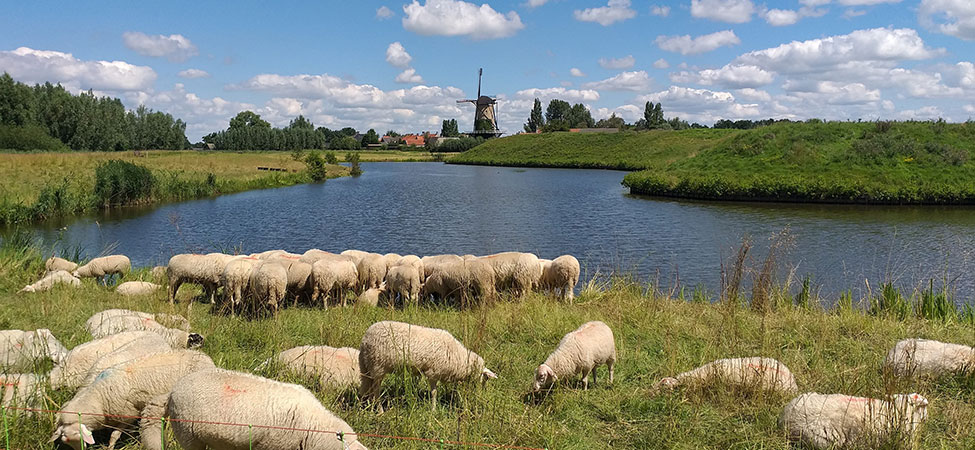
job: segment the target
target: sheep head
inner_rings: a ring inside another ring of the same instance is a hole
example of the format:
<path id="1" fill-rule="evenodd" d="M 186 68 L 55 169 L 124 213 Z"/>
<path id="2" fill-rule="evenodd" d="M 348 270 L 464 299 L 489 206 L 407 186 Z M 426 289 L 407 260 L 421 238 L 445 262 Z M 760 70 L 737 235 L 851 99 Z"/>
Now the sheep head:
<path id="1" fill-rule="evenodd" d="M 498 377 L 494 372 L 489 369 L 485 367 L 481 369 L 481 378 L 482 386 L 485 385 L 488 380 L 493 379 L 497 379 Z"/>
<path id="2" fill-rule="evenodd" d="M 192 349 L 197 348 L 202 346 L 204 342 L 204 337 L 197 333 L 189 333 L 187 340 L 187 348 Z"/>
<path id="3" fill-rule="evenodd" d="M 70 426 L 61 425 L 55 430 L 48 443 L 52 443 L 60 439 L 62 443 L 69 446 L 74 449 L 79 450 L 82 448 L 82 441 L 88 445 L 94 445 L 95 441 L 91 432 L 86 425 L 80 424 L 77 426 L 68 425 Z"/>
<path id="4" fill-rule="evenodd" d="M 658 381 L 654 388 L 654 391 L 660 392 L 665 389 L 672 390 L 679 386 L 679 382 L 676 378 L 670 377 L 666 377 Z"/>
<path id="5" fill-rule="evenodd" d="M 532 386 L 532 392 L 538 392 L 543 388 L 549 386 L 559 379 L 552 368 L 544 363 L 538 366 Z"/>

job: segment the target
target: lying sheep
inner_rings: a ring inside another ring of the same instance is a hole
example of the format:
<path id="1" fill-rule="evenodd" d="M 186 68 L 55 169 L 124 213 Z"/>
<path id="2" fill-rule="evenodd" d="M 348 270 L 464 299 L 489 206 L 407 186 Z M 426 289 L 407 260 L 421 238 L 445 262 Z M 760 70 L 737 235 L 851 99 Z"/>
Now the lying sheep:
<path id="1" fill-rule="evenodd" d="M 283 351 L 274 357 L 264 362 L 263 367 L 275 362 L 290 371 L 300 375 L 318 379 L 321 385 L 337 389 L 344 389 L 358 385 L 360 381 L 359 350 L 354 348 L 336 348 L 328 346 L 309 346 L 305 345 Z"/>
<path id="2" fill-rule="evenodd" d="M 257 311 L 266 306 L 270 310 L 272 314 L 276 314 L 279 307 L 282 303 L 287 290 L 288 280 L 288 274 L 284 267 L 277 263 L 269 261 L 265 261 L 255 266 L 251 272 L 248 287 L 248 292 L 251 298 L 252 311 Z"/>
<path id="3" fill-rule="evenodd" d="M 27 285 L 18 292 L 25 293 L 29 293 L 46 291 L 51 289 L 56 285 L 63 284 L 75 287 L 81 286 L 81 282 L 80 279 L 65 271 L 59 271 L 50 272 L 36 282 L 30 285 Z"/>
<path id="4" fill-rule="evenodd" d="M 963 345 L 947 343 L 924 339 L 907 339 L 899 342 L 888 353 L 884 362 L 884 367 L 895 375 L 902 377 L 921 376 L 937 377 L 943 375 L 972 373 L 975 369 L 975 348 Z"/>
<path id="5" fill-rule="evenodd" d="M 119 284 L 116 288 L 116 292 L 124 296 L 142 296 L 149 295 L 158 290 L 161 286 L 154 283 L 142 281 L 130 281 Z"/>
<path id="6" fill-rule="evenodd" d="M 33 416 L 38 412 L 33 410 L 43 409 L 45 395 L 43 378 L 35 374 L 0 374 L 0 404 L 5 408 L 23 408 L 19 409 L 8 410 L 7 415 L 14 415 Z"/>
<path id="7" fill-rule="evenodd" d="M 330 295 L 334 293 L 338 296 L 342 306 L 346 306 L 345 291 L 354 289 L 358 282 L 358 273 L 355 264 L 347 260 L 326 258 L 315 262 L 312 266 L 312 279 L 313 283 L 312 300 L 316 302 L 321 298 L 323 306 L 327 308 Z"/>
<path id="8" fill-rule="evenodd" d="M 151 399 L 171 391 L 180 379 L 191 373 L 215 367 L 211 359 L 203 353 L 191 350 L 176 350 L 150 355 L 136 359 L 103 371 L 90 386 L 81 389 L 72 399 L 62 406 L 50 443 L 59 440 L 75 449 L 81 449 L 83 440 L 88 445 L 95 444 L 92 432 L 104 428 L 114 428 L 108 447 L 113 447 L 120 434 L 120 429 L 131 427 Z M 88 413 L 79 416 L 78 411 Z"/>
<path id="9" fill-rule="evenodd" d="M 540 260 L 542 268 L 541 276 L 539 280 L 539 289 L 546 291 L 550 291 L 564 300 L 572 300 L 574 297 L 574 287 L 578 283 L 581 271 L 579 262 L 576 258 L 570 255 L 563 255 L 551 261 L 545 260 Z"/>
<path id="10" fill-rule="evenodd" d="M 227 263 L 220 277 L 220 283 L 223 287 L 225 303 L 233 308 L 239 307 L 243 301 L 244 295 L 248 290 L 251 274 L 254 268 L 260 260 L 256 258 L 246 257 L 236 258 Z"/>
<path id="11" fill-rule="evenodd" d="M 45 268 L 48 273 L 60 271 L 72 272 L 78 268 L 78 264 L 63 258 L 57 257 L 51 257 L 45 261 Z"/>
<path id="12" fill-rule="evenodd" d="M 172 429 L 180 446 L 186 449 L 234 450 L 251 448 L 265 450 L 367 450 L 349 425 L 326 409 L 309 390 L 297 385 L 284 383 L 243 373 L 220 369 L 212 369 L 193 373 L 184 377 L 169 395 L 155 400 L 142 414 L 153 417 L 164 416 L 171 420 L 166 426 Z M 147 421 L 142 428 L 141 436 L 144 448 L 151 450 L 161 450 L 161 428 L 158 421 Z M 225 422 L 247 424 L 254 424 L 252 428 L 220 425 Z M 342 433 L 339 441 L 337 433 Z"/>
<path id="13" fill-rule="evenodd" d="M 171 304 L 175 302 L 175 297 L 180 286 L 185 283 L 199 284 L 203 287 L 205 296 L 209 298 L 210 303 L 215 303 L 216 288 L 220 285 L 220 278 L 226 266 L 234 257 L 218 253 L 211 253 L 206 255 L 192 254 L 179 254 L 170 258 L 167 268 L 167 277 L 169 281 L 169 299 Z"/>
<path id="14" fill-rule="evenodd" d="M 380 297 L 387 291 L 386 282 L 383 282 L 379 288 L 372 288 L 363 292 L 357 297 L 355 305 L 360 306 L 377 307 L 380 299 Z"/>
<path id="15" fill-rule="evenodd" d="M 772 358 L 758 357 L 720 359 L 690 371 L 682 373 L 672 378 L 664 378 L 657 383 L 657 389 L 670 388 L 675 388 L 679 386 L 705 387 L 717 385 L 722 386 L 731 386 L 741 389 L 755 389 L 767 392 L 786 394 L 793 394 L 797 392 L 798 388 L 792 372 L 786 365 Z"/>
<path id="16" fill-rule="evenodd" d="M 107 309 L 92 315 L 88 320 L 92 322 L 102 322 L 113 317 L 122 316 L 135 316 L 142 319 L 151 319 L 167 327 L 179 329 L 185 331 L 190 331 L 190 324 L 188 320 L 181 315 L 176 314 L 158 313 L 148 313 L 139 311 L 124 309 Z"/>
<path id="17" fill-rule="evenodd" d="M 421 284 L 420 273 L 414 265 L 396 265 L 391 268 L 386 276 L 386 281 L 392 302 L 398 295 L 405 306 L 407 302 L 415 303 L 419 299 Z"/>
<path id="18" fill-rule="evenodd" d="M 612 383 L 614 378 L 614 367 L 617 355 L 613 332 L 606 324 L 600 321 L 592 321 L 583 324 L 577 329 L 565 335 L 561 340 L 558 347 L 548 357 L 544 363 L 538 366 L 532 386 L 533 392 L 537 392 L 543 388 L 550 386 L 560 378 L 564 379 L 570 376 L 581 375 L 584 390 L 588 389 L 588 377 L 590 373 L 594 384 L 596 380 L 596 368 L 601 365 L 607 365 L 609 374 L 609 382 Z"/>
<path id="19" fill-rule="evenodd" d="M 521 297 L 530 292 L 533 287 L 538 285 L 541 274 L 541 270 L 537 256 L 530 253 L 510 252 L 506 252 L 485 256 L 478 259 L 489 263 L 495 272 L 496 289 L 501 290 L 510 290 L 515 297 Z"/>
<path id="20" fill-rule="evenodd" d="M 108 284 L 106 277 L 114 275 L 123 276 L 129 272 L 131 268 L 131 263 L 128 257 L 123 255 L 111 255 L 92 259 L 86 264 L 76 269 L 72 272 L 73 276 L 81 278 L 88 277 L 94 277 L 104 284 Z"/>
<path id="21" fill-rule="evenodd" d="M 383 321 L 371 325 L 366 331 L 360 346 L 359 362 L 361 371 L 360 396 L 365 399 L 378 397 L 384 377 L 399 368 L 408 367 L 416 370 L 426 377 L 431 387 L 432 408 L 436 409 L 437 399 L 437 384 L 443 382 L 455 382 L 480 376 L 483 385 L 488 379 L 497 379 L 496 375 L 484 365 L 483 359 L 464 345 L 445 330 L 419 326 L 401 322 Z"/>
<path id="22" fill-rule="evenodd" d="M 358 287 L 357 291 L 360 292 L 372 288 L 378 288 L 386 276 L 386 263 L 382 255 L 374 254 L 361 255 L 361 257 L 356 265 L 358 276 Z"/>
<path id="23" fill-rule="evenodd" d="M 116 315 L 110 315 L 103 312 L 94 315 L 86 321 L 85 328 L 94 338 L 100 338 L 125 331 L 151 331 L 164 337 L 173 348 L 195 348 L 201 346 L 204 340 L 203 336 L 180 329 L 166 327 L 155 319 L 158 317 L 163 318 L 171 318 L 172 316 L 149 315 L 145 313 Z"/>
<path id="24" fill-rule="evenodd" d="M 891 401 L 835 394 L 805 393 L 795 398 L 786 405 L 779 419 L 779 424 L 787 432 L 789 439 L 818 449 L 837 448 L 858 445 L 877 448 L 896 439 L 895 448 L 899 448 L 913 440 L 916 429 L 926 419 L 928 400 L 918 394 L 893 394 Z"/>
<path id="25" fill-rule="evenodd" d="M 17 372 L 27 372 L 32 371 L 48 358 L 56 363 L 62 362 L 68 351 L 53 335 L 48 329 L 38 329 L 36 330 L 0 330 L 0 372 L 12 373 Z"/>
<path id="26" fill-rule="evenodd" d="M 120 363 L 153 353 L 159 353 L 172 350 L 169 344 L 161 335 L 148 331 L 128 331 L 93 340 L 77 346 L 69 351 L 62 362 L 54 366 L 49 375 L 49 382 L 53 389 L 67 388 L 74 389 L 88 384 L 103 370 Z"/>

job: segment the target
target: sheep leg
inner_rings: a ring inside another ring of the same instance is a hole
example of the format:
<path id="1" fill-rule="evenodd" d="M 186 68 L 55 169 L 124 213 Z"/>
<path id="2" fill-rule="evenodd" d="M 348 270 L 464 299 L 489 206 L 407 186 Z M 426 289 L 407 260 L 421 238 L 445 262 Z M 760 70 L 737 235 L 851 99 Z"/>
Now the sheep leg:
<path id="1" fill-rule="evenodd" d="M 588 380 L 589 374 L 588 372 L 584 372 L 582 376 L 583 390 L 588 390 L 589 381 Z"/>
<path id="2" fill-rule="evenodd" d="M 169 291 L 169 298 L 170 304 L 174 304 L 176 295 L 181 284 L 181 279 L 177 278 L 173 280 L 170 280 Z"/>
<path id="3" fill-rule="evenodd" d="M 430 380 L 431 392 L 431 410 L 436 412 L 436 408 L 438 400 L 437 389 L 438 383 L 434 380 Z"/>
<path id="4" fill-rule="evenodd" d="M 597 371 L 595 367 L 594 367 L 590 373 L 591 375 L 592 380 L 592 384 L 595 385 L 597 382 Z"/>
<path id="5" fill-rule="evenodd" d="M 108 450 L 113 450 L 115 445 L 120 437 L 121 437 L 121 430 L 116 429 L 111 433 L 108 445 Z"/>
<path id="6" fill-rule="evenodd" d="M 615 360 L 610 360 L 607 364 L 609 371 L 609 383 L 612 384 L 614 379 L 614 370 Z"/>

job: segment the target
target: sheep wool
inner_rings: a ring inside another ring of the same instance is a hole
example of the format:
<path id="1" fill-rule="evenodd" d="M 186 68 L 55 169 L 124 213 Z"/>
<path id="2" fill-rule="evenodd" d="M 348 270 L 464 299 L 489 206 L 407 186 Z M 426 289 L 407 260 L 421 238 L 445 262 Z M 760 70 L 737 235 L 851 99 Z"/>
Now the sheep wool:
<path id="1" fill-rule="evenodd" d="M 265 362 L 267 364 L 273 361 L 290 371 L 300 375 L 317 378 L 322 385 L 338 389 L 343 389 L 359 385 L 360 379 L 359 350 L 351 347 L 337 348 L 326 346 L 301 346 L 283 351 L 275 357 Z"/>
<path id="2" fill-rule="evenodd" d="M 204 289 L 204 294 L 209 297 L 210 302 L 214 304 L 216 290 L 220 283 L 225 266 L 235 257 L 218 253 L 211 253 L 206 255 L 192 254 L 178 254 L 170 258 L 167 268 L 167 277 L 169 281 L 169 301 L 174 304 L 176 295 L 180 286 L 185 283 L 200 284 Z"/>
<path id="3" fill-rule="evenodd" d="M 312 266 L 311 264 L 300 261 L 300 256 L 281 255 L 269 259 L 269 261 L 275 262 L 284 267 L 287 273 L 287 293 L 294 298 L 297 303 L 298 299 L 310 297 L 312 287 L 311 276 Z"/>
<path id="4" fill-rule="evenodd" d="M 61 271 L 72 272 L 78 268 L 78 264 L 63 258 L 57 257 L 51 257 L 45 261 L 45 268 L 47 272 L 52 272 Z"/>
<path id="5" fill-rule="evenodd" d="M 81 283 L 80 279 L 65 271 L 57 270 L 59 271 L 49 272 L 46 275 L 36 282 L 23 288 L 18 292 L 25 293 L 29 293 L 46 291 L 52 289 L 55 285 L 62 284 L 74 287 L 80 287 Z"/>
<path id="6" fill-rule="evenodd" d="M 374 307 L 378 306 L 380 298 L 386 291 L 386 284 L 385 282 L 378 288 L 372 288 L 362 292 L 357 298 L 355 304 L 357 306 Z"/>
<path id="7" fill-rule="evenodd" d="M 415 369 L 426 377 L 431 387 L 432 408 L 436 408 L 437 396 L 437 384 L 443 382 L 455 382 L 478 377 L 484 382 L 498 377 L 485 366 L 482 358 L 467 348 L 446 330 L 424 327 L 401 322 L 385 321 L 375 323 L 367 329 L 360 346 L 359 361 L 361 372 L 360 395 L 364 398 L 374 398 L 378 397 L 384 377 L 398 368 L 407 367 Z"/>
<path id="8" fill-rule="evenodd" d="M 74 389 L 82 386 L 93 380 L 95 376 L 103 370 L 119 363 L 152 353 L 166 352 L 172 350 L 166 340 L 158 334 L 148 331 L 128 331 L 93 340 L 77 346 L 69 351 L 63 361 L 55 366 L 49 374 L 50 384 L 53 389 L 68 388 Z"/>
<path id="9" fill-rule="evenodd" d="M 790 440 L 818 449 L 837 448 L 858 445 L 874 448 L 887 447 L 883 444 L 894 444 L 892 448 L 911 448 L 909 442 L 914 440 L 916 428 L 927 418 L 928 400 L 916 393 L 893 395 L 890 401 L 836 394 L 805 393 L 795 398 L 786 405 L 779 419 L 779 425 L 785 429 Z"/>
<path id="10" fill-rule="evenodd" d="M 63 361 L 67 351 L 48 329 L 39 329 L 35 330 L 0 330 L 0 372 L 6 373 L 23 372 L 30 372 L 48 358 L 56 363 Z"/>
<path id="11" fill-rule="evenodd" d="M 116 288 L 116 292 L 124 296 L 141 296 L 150 295 L 161 287 L 160 285 L 154 283 L 142 281 L 130 281 L 119 284 Z"/>
<path id="12" fill-rule="evenodd" d="M 541 275 L 541 268 L 536 255 L 530 253 L 506 252 L 480 257 L 479 259 L 489 263 L 495 271 L 497 290 L 510 290 L 516 297 L 520 297 L 530 292 L 533 287 L 538 285 Z"/>
<path id="13" fill-rule="evenodd" d="M 383 255 L 382 254 L 385 264 L 386 262 L 386 266 L 387 272 L 392 267 L 398 264 L 403 257 L 402 255 L 395 253 L 388 253 Z"/>
<path id="14" fill-rule="evenodd" d="M 678 386 L 709 387 L 716 385 L 730 385 L 737 388 L 752 389 L 784 394 L 794 394 L 799 390 L 791 370 L 786 365 L 773 358 L 759 357 L 747 357 L 716 360 L 690 371 L 682 373 L 673 378 L 664 378 L 657 383 L 657 388 L 674 388 Z"/>
<path id="15" fill-rule="evenodd" d="M 287 290 L 288 280 L 288 274 L 285 268 L 276 262 L 266 261 L 255 266 L 251 273 L 248 288 L 252 301 L 256 302 L 252 307 L 256 310 L 265 305 L 274 315 L 282 303 Z"/>
<path id="16" fill-rule="evenodd" d="M 9 410 L 6 414 L 27 416 L 35 416 L 37 412 L 29 409 L 41 409 L 44 405 L 44 383 L 41 376 L 34 374 L 0 374 L 0 398 L 3 398 L 1 403 L 4 408 L 25 408 L 28 410 Z"/>
<path id="17" fill-rule="evenodd" d="M 356 265 L 358 276 L 358 292 L 372 288 L 378 288 L 386 276 L 386 262 L 382 255 L 370 253 L 362 256 Z"/>
<path id="18" fill-rule="evenodd" d="M 180 323 L 182 317 L 159 314 L 151 315 L 147 313 L 133 312 L 126 313 L 127 310 L 108 310 L 94 315 L 86 321 L 85 328 L 94 338 L 101 338 L 125 331 L 150 331 L 163 336 L 173 348 L 195 348 L 201 346 L 204 340 L 203 336 L 180 329 L 166 327 L 155 319 Z"/>
<path id="19" fill-rule="evenodd" d="M 577 259 L 570 255 L 563 255 L 551 261 L 546 260 L 542 265 L 542 271 L 539 285 L 543 290 L 550 291 L 564 300 L 572 300 L 574 297 L 574 289 L 579 280 L 581 270 L 580 265 Z"/>
<path id="20" fill-rule="evenodd" d="M 457 255 L 444 254 L 444 255 L 425 256 L 421 258 L 421 263 L 424 270 L 423 278 L 428 277 L 443 264 L 456 263 L 462 262 L 463 258 Z"/>
<path id="21" fill-rule="evenodd" d="M 167 266 L 154 266 L 151 270 L 151 275 L 152 279 L 158 281 L 163 280 L 166 276 L 167 270 Z"/>
<path id="22" fill-rule="evenodd" d="M 398 295 L 404 303 L 418 301 L 420 293 L 421 287 L 420 273 L 414 265 L 398 265 L 391 267 L 387 275 L 387 285 L 392 299 Z"/>
<path id="23" fill-rule="evenodd" d="M 341 252 L 340 254 L 348 258 L 352 261 L 357 265 L 364 258 L 371 255 L 377 255 L 372 253 L 364 251 L 358 250 L 350 249 Z"/>
<path id="24" fill-rule="evenodd" d="M 538 366 L 532 386 L 533 391 L 538 391 L 544 387 L 548 387 L 560 378 L 565 378 L 576 375 L 582 375 L 583 389 L 588 389 L 588 379 L 590 373 L 594 384 L 596 380 L 596 368 L 601 365 L 607 365 L 609 374 L 609 382 L 613 382 L 615 365 L 617 356 L 614 336 L 612 330 L 604 323 L 600 321 L 592 321 L 583 324 L 577 329 L 565 335 L 560 342 L 558 347 L 549 356 L 544 363 Z"/>
<path id="25" fill-rule="evenodd" d="M 235 307 L 240 305 L 248 288 L 251 274 L 260 259 L 249 257 L 237 258 L 227 263 L 221 275 L 221 284 L 224 290 L 224 297 L 226 303 Z"/>
<path id="26" fill-rule="evenodd" d="M 114 275 L 118 275 L 123 276 L 129 272 L 131 268 L 131 263 L 128 257 L 123 255 L 111 255 L 92 259 L 86 264 L 76 269 L 72 274 L 76 277 L 82 278 L 87 277 L 94 277 L 104 281 L 105 276 Z"/>
<path id="27" fill-rule="evenodd" d="M 315 262 L 312 266 L 312 279 L 313 283 L 312 300 L 317 302 L 321 297 L 323 307 L 327 307 L 330 296 L 335 293 L 340 299 L 342 306 L 346 305 L 345 291 L 354 289 L 358 282 L 358 273 L 355 264 L 348 260 L 326 258 Z"/>
<path id="28" fill-rule="evenodd" d="M 888 352 L 884 364 L 885 369 L 900 377 L 922 376 L 935 377 L 944 375 L 970 373 L 975 370 L 975 348 L 963 345 L 924 339 L 907 339 L 899 342 Z"/>

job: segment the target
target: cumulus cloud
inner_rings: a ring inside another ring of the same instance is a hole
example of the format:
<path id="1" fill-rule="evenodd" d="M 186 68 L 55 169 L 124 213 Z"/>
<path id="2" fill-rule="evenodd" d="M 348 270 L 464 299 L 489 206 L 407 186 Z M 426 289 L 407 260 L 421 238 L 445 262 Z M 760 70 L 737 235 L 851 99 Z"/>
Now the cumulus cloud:
<path id="1" fill-rule="evenodd" d="M 766 11 L 762 14 L 766 21 L 768 23 L 773 26 L 785 26 L 797 23 L 800 17 L 799 13 L 793 10 L 771 9 Z"/>
<path id="2" fill-rule="evenodd" d="M 667 17 L 672 9 L 668 6 L 652 5 L 650 11 L 652 15 L 663 17 Z"/>
<path id="3" fill-rule="evenodd" d="M 400 42 L 393 42 L 387 47 L 386 54 L 386 62 L 395 67 L 402 68 L 407 68 L 412 60 L 412 56 L 408 53 Z"/>
<path id="4" fill-rule="evenodd" d="M 635 65 L 635 59 L 631 54 L 621 58 L 599 58 L 599 65 L 605 69 L 614 70 L 619 70 L 631 68 Z"/>
<path id="5" fill-rule="evenodd" d="M 533 8 L 541 6 L 548 2 L 548 0 L 529 0 L 526 4 L 528 7 Z"/>
<path id="6" fill-rule="evenodd" d="M 209 73 L 203 70 L 192 68 L 178 72 L 177 75 L 182 78 L 191 79 L 200 78 L 204 78 L 211 77 Z"/>
<path id="7" fill-rule="evenodd" d="M 634 104 L 642 107 L 646 101 L 663 104 L 665 112 L 668 117 L 678 117 L 692 122 L 711 123 L 720 119 L 733 119 L 752 118 L 760 116 L 769 117 L 768 112 L 760 108 L 758 104 L 750 103 L 746 104 L 737 102 L 735 96 L 729 92 L 715 91 L 704 89 L 697 89 L 679 86 L 671 86 L 666 90 L 636 97 Z"/>
<path id="8" fill-rule="evenodd" d="M 675 36 L 658 36 L 655 42 L 662 50 L 673 52 L 678 52 L 685 55 L 692 54 L 698 54 L 712 51 L 723 46 L 728 46 L 740 44 L 740 40 L 735 34 L 733 30 L 726 30 L 691 38 L 691 35 Z"/>
<path id="9" fill-rule="evenodd" d="M 151 36 L 141 32 L 129 32 L 123 33 L 123 42 L 126 47 L 144 56 L 157 57 L 164 57 L 173 62 L 182 62 L 191 57 L 198 55 L 198 49 L 190 40 L 179 34 L 173 34 L 168 36 L 162 35 L 155 35 Z"/>
<path id="10" fill-rule="evenodd" d="M 0 51 L 0 72 L 7 72 L 17 80 L 32 83 L 42 83 L 47 81 L 64 84 L 75 89 L 90 89 L 116 91 L 142 90 L 149 88 L 157 77 L 156 71 L 147 66 L 136 66 L 123 61 L 85 61 L 75 58 L 72 54 L 55 51 L 36 50 L 28 47 L 21 47 L 11 51 Z"/>
<path id="11" fill-rule="evenodd" d="M 703 85 L 720 85 L 737 88 L 752 88 L 771 84 L 774 78 L 774 74 L 756 66 L 748 65 L 729 65 L 717 69 L 709 69 L 701 70 L 695 73 L 685 71 L 677 73 L 671 75 L 672 81 L 682 83 L 693 83 Z"/>
<path id="12" fill-rule="evenodd" d="M 495 10 L 488 4 L 477 5 L 459 0 L 428 0 L 422 5 L 415 0 L 403 7 L 405 16 L 402 21 L 404 29 L 422 35 L 467 36 L 473 39 L 492 39 L 512 36 L 524 27 L 518 14 L 513 11 L 503 14 Z"/>
<path id="13" fill-rule="evenodd" d="M 927 28 L 965 40 L 975 40 L 975 3 L 970 0 L 922 0 L 919 9 L 920 22 Z"/>
<path id="14" fill-rule="evenodd" d="M 897 114 L 903 119 L 930 120 L 946 117 L 945 115 L 937 106 L 926 106 L 912 110 L 903 110 Z"/>
<path id="15" fill-rule="evenodd" d="M 772 100 L 771 96 L 767 91 L 751 88 L 743 88 L 735 91 L 736 96 L 745 100 L 752 101 L 757 101 L 768 102 Z"/>
<path id="16" fill-rule="evenodd" d="M 627 20 L 636 16 L 636 11 L 630 8 L 631 4 L 631 0 L 608 0 L 607 6 L 574 11 L 574 16 L 576 20 L 587 22 L 593 22 L 598 23 L 603 26 L 608 26 L 614 23 Z"/>
<path id="17" fill-rule="evenodd" d="M 533 88 L 517 91 L 515 95 L 515 99 L 528 100 L 532 100 L 537 97 L 543 102 L 553 99 L 559 99 L 574 103 L 599 101 L 600 96 L 597 91 L 589 89 L 568 89 L 564 87 L 555 87 L 551 88 Z"/>
<path id="18" fill-rule="evenodd" d="M 875 102 L 881 100 L 881 92 L 877 89 L 871 89 L 862 83 L 846 83 L 830 81 L 821 81 L 809 83 L 790 80 L 783 85 L 783 89 L 790 91 L 802 98 L 813 98 L 817 101 L 835 105 L 848 105 Z"/>
<path id="19" fill-rule="evenodd" d="M 652 63 L 654 68 L 662 69 L 666 69 L 670 67 L 670 65 L 665 59 L 661 58 Z"/>
<path id="20" fill-rule="evenodd" d="M 579 69 L 574 67 L 570 69 L 570 74 L 575 77 L 584 77 L 587 75 Z"/>
<path id="21" fill-rule="evenodd" d="M 395 14 L 391 9 L 384 5 L 376 9 L 376 18 L 379 20 L 384 20 L 392 18 Z"/>
<path id="22" fill-rule="evenodd" d="M 395 77 L 395 82 L 400 83 L 419 84 L 424 82 L 422 77 L 416 73 L 415 69 L 411 68 L 407 68 L 402 72 Z"/>
<path id="23" fill-rule="evenodd" d="M 691 5 L 691 15 L 696 18 L 702 18 L 717 21 L 731 23 L 745 23 L 750 21 L 752 16 L 756 11 L 755 5 L 749 0 L 692 0 Z"/>
<path id="24" fill-rule="evenodd" d="M 620 73 L 612 77 L 600 81 L 583 84 L 583 88 L 599 90 L 620 91 L 635 91 L 637 92 L 649 90 L 651 83 L 651 79 L 645 71 L 631 71 Z"/>

